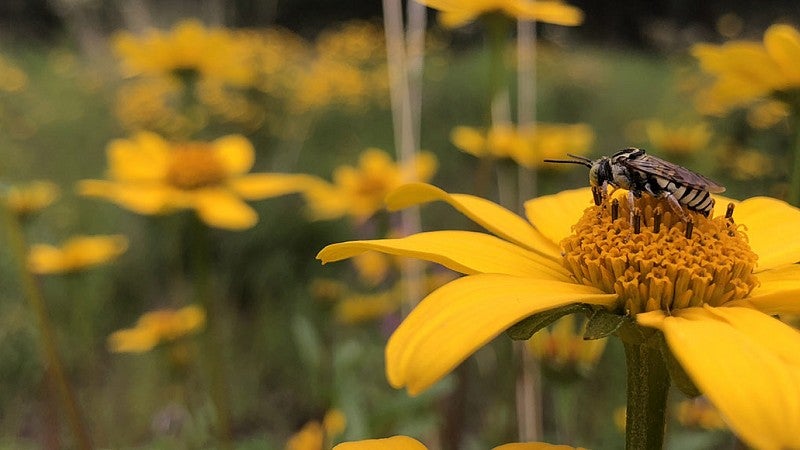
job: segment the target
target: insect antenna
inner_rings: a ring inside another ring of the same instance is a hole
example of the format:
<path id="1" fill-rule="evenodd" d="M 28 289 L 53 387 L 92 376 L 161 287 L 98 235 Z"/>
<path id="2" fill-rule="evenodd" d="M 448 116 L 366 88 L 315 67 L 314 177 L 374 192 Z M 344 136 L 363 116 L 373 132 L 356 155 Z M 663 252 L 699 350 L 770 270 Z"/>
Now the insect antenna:
<path id="1" fill-rule="evenodd" d="M 574 164 L 583 165 L 587 167 L 591 168 L 593 164 L 592 160 L 581 156 L 571 155 L 573 154 L 566 154 L 573 159 L 566 160 L 554 159 L 545 159 L 544 162 L 553 163 L 559 163 Z"/>

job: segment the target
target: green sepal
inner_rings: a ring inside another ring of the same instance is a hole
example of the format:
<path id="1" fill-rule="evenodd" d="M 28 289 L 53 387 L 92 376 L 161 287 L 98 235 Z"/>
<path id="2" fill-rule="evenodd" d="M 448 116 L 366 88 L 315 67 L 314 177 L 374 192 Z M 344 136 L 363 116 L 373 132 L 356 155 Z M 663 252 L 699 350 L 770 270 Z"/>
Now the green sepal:
<path id="1" fill-rule="evenodd" d="M 531 336 L 541 329 L 549 325 L 558 319 L 566 315 L 587 311 L 587 306 L 580 304 L 571 304 L 556 308 L 532 315 L 518 322 L 506 330 L 506 334 L 513 340 L 526 340 L 531 338 Z"/>
<path id="2" fill-rule="evenodd" d="M 594 340 L 604 338 L 615 333 L 623 324 L 626 318 L 617 314 L 612 313 L 604 309 L 595 309 L 589 316 L 583 338 L 585 340 Z"/>

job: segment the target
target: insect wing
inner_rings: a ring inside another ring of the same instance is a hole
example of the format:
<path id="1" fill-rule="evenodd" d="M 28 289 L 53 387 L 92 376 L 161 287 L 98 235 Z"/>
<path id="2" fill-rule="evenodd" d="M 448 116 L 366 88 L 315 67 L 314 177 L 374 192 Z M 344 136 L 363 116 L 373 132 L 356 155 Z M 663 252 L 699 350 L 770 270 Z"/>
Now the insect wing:
<path id="1" fill-rule="evenodd" d="M 691 188 L 704 190 L 713 193 L 721 193 L 725 191 L 724 187 L 713 181 L 684 167 L 672 163 L 650 155 L 644 155 L 638 158 L 621 158 L 619 162 L 626 165 L 631 168 L 637 170 L 685 185 Z"/>

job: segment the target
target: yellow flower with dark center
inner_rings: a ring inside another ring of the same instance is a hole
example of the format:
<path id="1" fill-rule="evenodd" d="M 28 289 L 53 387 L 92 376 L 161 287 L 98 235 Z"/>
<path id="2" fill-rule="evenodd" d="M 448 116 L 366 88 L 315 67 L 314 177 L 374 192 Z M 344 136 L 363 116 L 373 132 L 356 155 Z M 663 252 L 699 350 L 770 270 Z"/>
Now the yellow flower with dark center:
<path id="1" fill-rule="evenodd" d="M 583 20 L 583 12 L 579 9 L 559 1 L 498 0 L 423 0 L 419 2 L 429 7 L 440 11 L 439 21 L 447 28 L 454 28 L 462 26 L 486 14 L 499 13 L 514 19 L 527 20 L 532 20 L 560 25 L 573 26 L 581 24 Z"/>
<path id="2" fill-rule="evenodd" d="M 111 235 L 109 236 L 75 236 L 64 242 L 60 247 L 44 244 L 35 244 L 31 246 L 28 257 L 28 267 L 31 272 L 39 274 L 57 274 L 74 272 L 113 261 L 128 249 L 128 241 L 126 237 L 121 235 Z"/>
<path id="3" fill-rule="evenodd" d="M 557 376 L 569 379 L 578 376 L 585 376 L 593 369 L 602 354 L 607 342 L 605 338 L 601 339 L 587 340 L 583 339 L 586 322 L 583 323 L 580 329 L 576 326 L 576 320 L 574 315 L 569 315 L 558 320 L 548 329 L 541 330 L 532 336 L 527 343 L 528 350 L 550 371 Z"/>
<path id="4" fill-rule="evenodd" d="M 303 187 L 312 215 L 316 219 L 332 219 L 347 215 L 360 222 L 367 220 L 384 206 L 384 200 L 387 194 L 408 180 L 428 181 L 438 168 L 436 158 L 431 153 L 423 152 L 419 153 L 414 160 L 402 166 L 395 163 L 385 151 L 375 148 L 369 148 L 362 153 L 357 167 L 346 165 L 337 167 L 334 171 L 332 184 L 319 180 L 314 183 L 307 183 Z"/>
<path id="5" fill-rule="evenodd" d="M 141 316 L 134 327 L 117 331 L 111 334 L 108 339 L 108 346 L 110 351 L 116 353 L 140 353 L 149 351 L 161 343 L 174 341 L 185 336 L 198 332 L 204 328 L 206 319 L 205 310 L 198 306 L 192 305 L 175 310 L 159 310 L 146 313 Z"/>
<path id="6" fill-rule="evenodd" d="M 82 180 L 79 185 L 79 192 L 83 195 L 106 199 L 137 213 L 146 215 L 161 214 L 183 209 L 194 209 L 205 224 L 214 227 L 235 230 L 247 229 L 255 225 L 258 219 L 257 214 L 244 200 L 256 200 L 296 192 L 309 176 L 303 175 L 256 173 L 248 174 L 254 162 L 254 149 L 247 139 L 238 135 L 226 136 L 211 142 L 169 142 L 154 133 L 140 132 L 130 139 L 113 140 L 107 150 L 110 180 Z"/>
<path id="7" fill-rule="evenodd" d="M 332 409 L 326 413 L 321 422 L 316 420 L 306 423 L 301 430 L 290 437 L 285 446 L 285 450 L 323 450 L 330 447 L 329 445 L 330 441 L 343 432 L 346 426 L 346 418 L 340 410 Z"/>
<path id="8" fill-rule="evenodd" d="M 17 185 L 9 187 L 5 194 L 5 204 L 13 213 L 22 218 L 30 216 L 45 208 L 58 198 L 59 194 L 59 187 L 50 181 L 34 181 L 25 185 Z"/>
<path id="9" fill-rule="evenodd" d="M 677 156 L 687 156 L 707 149 L 709 143 L 712 135 L 707 123 L 699 123 L 694 125 L 670 126 L 660 121 L 653 120 L 646 123 L 645 130 L 648 139 L 654 148 L 668 155 Z"/>
<path id="10" fill-rule="evenodd" d="M 247 63 L 251 55 L 246 40 L 237 38 L 236 34 L 223 28 L 207 28 L 199 21 L 191 19 L 179 22 L 172 30 L 166 33 L 159 30 L 151 30 L 143 36 L 139 37 L 127 32 L 120 32 L 113 39 L 113 49 L 121 60 L 124 71 L 129 76 L 147 75 L 152 76 L 182 76 L 187 75 L 218 80 L 231 85 L 242 87 L 252 85 L 255 75 L 251 66 Z"/>
<path id="11" fill-rule="evenodd" d="M 731 41 L 722 45 L 696 44 L 692 49 L 692 53 L 699 61 L 701 69 L 715 78 L 713 84 L 698 94 L 695 105 L 703 113 L 721 115 L 734 108 L 744 106 L 778 91 L 786 91 L 800 87 L 800 32 L 789 25 L 777 24 L 769 27 L 764 34 L 763 43 L 744 41 Z"/>
<path id="12" fill-rule="evenodd" d="M 396 209 L 438 200 L 445 201 L 496 235 L 464 231 L 428 231 L 399 239 L 355 241 L 329 245 L 317 257 L 324 262 L 340 260 L 371 249 L 436 262 L 466 275 L 441 287 L 423 299 L 393 334 L 386 347 L 386 372 L 390 384 L 416 395 L 431 386 L 475 351 L 523 318 L 571 305 L 586 305 L 632 319 L 640 326 L 660 330 L 669 349 L 696 387 L 718 408 L 732 430 L 748 444 L 760 448 L 800 448 L 800 435 L 793 431 L 800 418 L 800 334 L 770 315 L 795 314 L 800 310 L 800 264 L 800 239 L 793 238 L 800 225 L 800 210 L 778 200 L 759 196 L 740 202 L 717 197 L 717 208 L 710 219 L 691 212 L 692 232 L 686 230 L 687 222 L 676 218 L 667 202 L 643 196 L 632 219 L 625 201 L 620 202 L 615 220 L 610 216 L 615 208 L 592 206 L 591 189 L 585 188 L 537 198 L 525 203 L 528 221 L 492 202 L 466 194 L 449 194 L 433 186 L 417 183 L 401 187 L 387 198 L 388 208 Z M 728 202 L 736 209 L 731 218 L 726 218 Z"/>
<path id="13" fill-rule="evenodd" d="M 427 450 L 426 446 L 417 440 L 406 436 L 398 436 L 380 439 L 371 439 L 341 443 L 334 447 L 334 450 Z M 563 445 L 557 445 L 539 442 L 528 442 L 526 443 L 514 443 L 501 445 L 493 448 L 492 450 L 585 450 L 579 447 L 579 448 Z"/>

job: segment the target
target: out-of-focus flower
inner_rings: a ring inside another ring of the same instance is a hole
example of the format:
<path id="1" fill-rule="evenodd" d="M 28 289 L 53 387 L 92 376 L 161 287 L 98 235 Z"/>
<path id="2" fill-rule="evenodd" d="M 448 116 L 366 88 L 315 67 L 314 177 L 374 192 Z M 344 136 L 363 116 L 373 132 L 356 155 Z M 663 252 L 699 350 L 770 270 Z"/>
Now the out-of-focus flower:
<path id="1" fill-rule="evenodd" d="M 674 413 L 676 418 L 681 425 L 688 428 L 697 428 L 705 430 L 717 430 L 726 429 L 727 427 L 718 410 L 704 397 L 700 396 L 692 399 L 682 401 L 676 405 Z"/>
<path id="2" fill-rule="evenodd" d="M 117 118 L 125 129 L 137 132 L 146 130 L 160 133 L 167 136 L 187 136 L 205 127 L 208 122 L 207 112 L 201 108 L 194 108 L 188 111 L 182 111 L 176 107 L 176 103 L 182 94 L 180 82 L 170 78 L 156 78 L 152 77 L 134 80 L 120 87 L 116 94 L 115 111 Z"/>
<path id="3" fill-rule="evenodd" d="M 755 104 L 748 109 L 747 116 L 747 121 L 750 126 L 756 129 L 766 129 L 770 128 L 789 117 L 791 113 L 789 105 L 782 101 L 774 100 L 766 100 Z"/>
<path id="4" fill-rule="evenodd" d="M 647 122 L 645 129 L 648 139 L 654 148 L 668 155 L 679 157 L 687 156 L 706 149 L 710 141 L 712 134 L 707 124 L 703 122 L 694 125 L 672 126 L 668 126 L 664 122 L 656 120 L 652 120 Z"/>
<path id="5" fill-rule="evenodd" d="M 91 267 L 111 262 L 124 253 L 128 247 L 128 241 L 126 237 L 121 235 L 112 235 L 108 236 L 75 236 L 64 242 L 60 247 L 44 244 L 35 244 L 31 246 L 28 257 L 28 266 L 30 271 L 37 274 L 59 274 L 76 272 Z"/>
<path id="6" fill-rule="evenodd" d="M 607 339 L 583 340 L 585 322 L 579 330 L 576 324 L 575 315 L 569 315 L 558 320 L 548 329 L 541 330 L 532 336 L 527 342 L 527 348 L 550 372 L 561 379 L 571 379 L 577 376 L 585 376 L 593 369 L 605 349 Z"/>
<path id="7" fill-rule="evenodd" d="M 235 86 L 247 86 L 253 83 L 255 75 L 248 61 L 250 54 L 246 42 L 237 39 L 235 34 L 225 28 L 208 28 L 198 21 L 191 18 L 178 23 L 168 32 L 152 29 L 143 36 L 136 36 L 128 32 L 121 32 L 114 36 L 113 47 L 116 54 L 121 60 L 123 68 L 127 76 L 186 76 L 213 79 Z"/>
<path id="8" fill-rule="evenodd" d="M 442 25 L 448 28 L 456 28 L 473 21 L 482 16 L 493 13 L 500 13 L 513 19 L 530 20 L 568 26 L 573 26 L 581 24 L 583 20 L 583 12 L 579 9 L 559 1 L 498 0 L 419 0 L 422 4 L 440 11 L 439 20 Z"/>
<path id="9" fill-rule="evenodd" d="M 384 254 L 376 252 L 367 252 L 353 258 L 353 262 L 360 279 L 369 286 L 375 286 L 383 282 L 388 275 L 391 265 L 390 259 Z"/>
<path id="10" fill-rule="evenodd" d="M 19 92 L 25 89 L 28 84 L 28 77 L 25 72 L 10 60 L 2 55 L 0 55 L 0 91 L 4 91 L 10 93 Z"/>
<path id="11" fill-rule="evenodd" d="M 792 427 L 800 421 L 800 342 L 799 333 L 771 315 L 800 313 L 798 278 L 800 270 L 800 241 L 792 238 L 800 224 L 800 210 L 779 200 L 759 196 L 739 202 L 717 196 L 717 209 L 708 217 L 693 213 L 693 230 L 690 234 L 680 216 L 660 213 L 671 209 L 666 200 L 646 195 L 637 200 L 641 228 L 624 219 L 634 214 L 625 201 L 619 201 L 618 219 L 604 206 L 593 206 L 589 187 L 531 199 L 525 204 L 528 221 L 486 199 L 464 194 L 450 194 L 429 184 L 413 183 L 402 186 L 387 197 L 387 208 L 394 210 L 439 200 L 445 201 L 494 234 L 450 230 L 418 233 L 399 239 L 353 241 L 328 245 L 317 256 L 324 263 L 350 258 L 363 251 L 378 251 L 436 262 L 465 275 L 427 295 L 394 331 L 386 346 L 386 374 L 391 385 L 417 395 L 434 384 L 481 347 L 515 324 L 537 313 L 557 313 L 557 308 L 582 305 L 596 312 L 634 320 L 641 333 L 656 329 L 664 339 L 662 351 L 670 353 L 697 388 L 719 409 L 733 432 L 749 445 L 760 448 L 800 448 L 800 437 Z M 625 198 L 626 192 L 619 188 L 614 198 Z M 724 212 L 732 203 L 735 215 Z"/>
<path id="12" fill-rule="evenodd" d="M 305 424 L 302 429 L 289 438 L 285 446 L 285 450 L 323 450 L 330 447 L 330 442 L 343 432 L 346 426 L 346 418 L 340 410 L 334 409 L 327 412 L 321 423 L 318 421 L 311 421 Z"/>
<path id="13" fill-rule="evenodd" d="M 5 205 L 15 214 L 22 219 L 30 216 L 38 212 L 53 203 L 59 197 L 59 189 L 57 185 L 48 181 L 34 181 L 24 185 L 16 185 L 9 187 L 5 194 Z"/>
<path id="14" fill-rule="evenodd" d="M 230 135 L 208 142 L 193 141 L 185 142 L 169 142 L 154 133 L 140 132 L 132 138 L 112 141 L 108 146 L 109 180 L 84 180 L 79 183 L 79 192 L 83 195 L 106 199 L 137 213 L 146 215 L 161 214 L 183 209 L 193 209 L 208 226 L 241 231 L 254 226 L 258 220 L 257 213 L 243 200 L 257 200 L 296 192 L 300 181 L 310 177 L 303 175 L 256 173 L 249 174 L 255 156 L 253 146 L 244 136 Z"/>
<path id="15" fill-rule="evenodd" d="M 337 303 L 335 309 L 335 316 L 337 321 L 344 324 L 358 324 L 385 317 L 399 309 L 401 301 L 401 297 L 396 290 L 391 290 L 373 294 L 350 295 L 344 298 Z"/>
<path id="16" fill-rule="evenodd" d="M 716 115 L 723 115 L 733 108 L 745 106 L 779 91 L 785 92 L 800 87 L 800 32 L 788 25 L 778 24 L 769 27 L 764 34 L 763 43 L 744 41 L 730 41 L 722 45 L 696 44 L 692 49 L 692 53 L 699 61 L 702 70 L 714 78 L 713 84 L 700 92 L 696 99 L 696 106 L 701 113 Z"/>
<path id="17" fill-rule="evenodd" d="M 199 332 L 204 328 L 206 321 L 206 314 L 204 309 L 195 305 L 191 305 L 175 310 L 166 309 L 154 311 L 143 314 L 137 321 L 134 327 L 117 331 L 111 334 L 108 339 L 108 347 L 111 352 L 118 353 L 142 353 L 150 350 L 162 343 L 174 341 L 188 335 Z"/>
<path id="18" fill-rule="evenodd" d="M 544 164 L 542 160 L 550 158 L 561 158 L 567 153 L 582 155 L 588 154 L 594 139 L 592 128 L 585 124 L 569 124 L 539 123 L 528 129 L 518 129 L 510 125 L 495 125 L 486 131 L 470 127 L 460 126 L 453 129 L 451 133 L 451 141 L 457 148 L 476 157 L 509 158 L 526 167 L 545 167 L 559 170 L 559 165 Z"/>
<path id="19" fill-rule="evenodd" d="M 405 436 L 392 436 L 394 437 L 379 439 L 371 439 L 341 443 L 334 448 L 334 450 L 427 450 L 427 447 L 415 439 Z M 586 450 L 579 447 L 578 448 L 564 445 L 557 445 L 538 442 L 528 442 L 526 443 L 514 443 L 501 445 L 493 448 L 492 450 Z"/>
<path id="20" fill-rule="evenodd" d="M 725 163 L 730 169 L 729 174 L 735 179 L 745 181 L 761 178 L 773 172 L 774 170 L 774 163 L 772 158 L 760 151 L 753 149 L 740 149 L 727 152 L 724 159 Z"/>
<path id="21" fill-rule="evenodd" d="M 375 148 L 369 148 L 362 153 L 357 167 L 346 165 L 337 167 L 333 174 L 333 183 L 319 182 L 306 185 L 303 193 L 307 198 L 312 217 L 316 219 L 333 219 L 347 215 L 361 223 L 384 207 L 384 200 L 387 194 L 408 180 L 430 180 L 437 169 L 437 160 L 431 153 L 423 152 L 417 154 L 416 158 L 403 166 L 397 165 L 385 151 Z"/>

